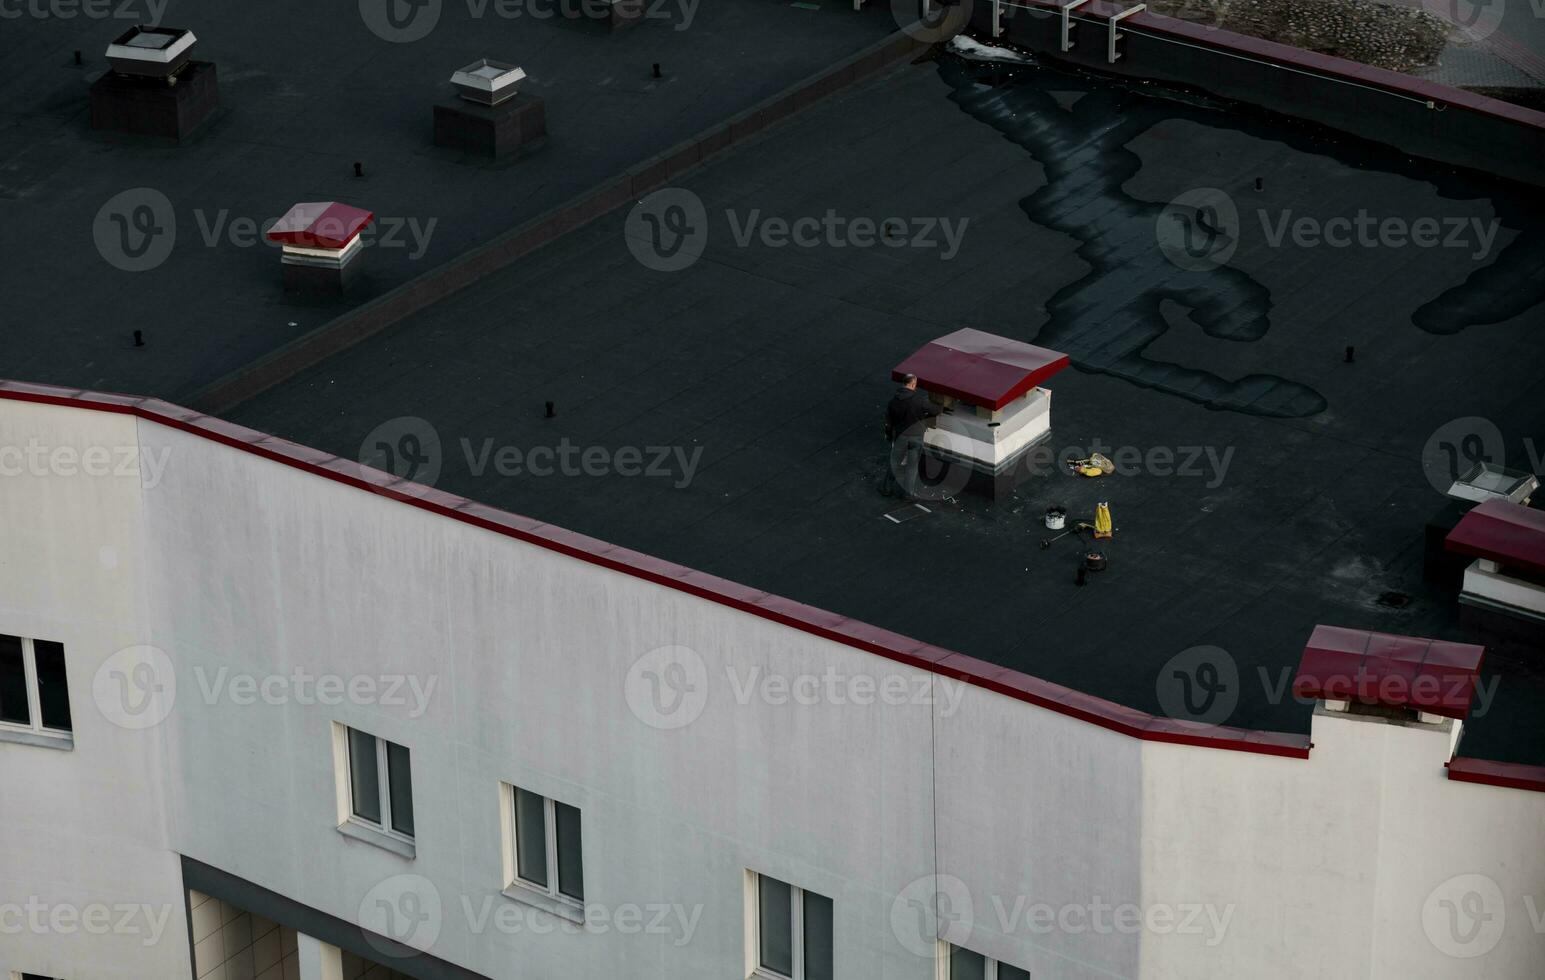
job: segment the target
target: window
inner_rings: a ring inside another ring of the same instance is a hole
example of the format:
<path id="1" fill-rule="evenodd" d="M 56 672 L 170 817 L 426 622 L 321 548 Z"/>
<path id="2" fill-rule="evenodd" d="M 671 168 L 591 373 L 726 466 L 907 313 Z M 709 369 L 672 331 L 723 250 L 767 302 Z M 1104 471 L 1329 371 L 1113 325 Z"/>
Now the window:
<path id="1" fill-rule="evenodd" d="M 347 743 L 351 818 L 410 842 L 415 837 L 409 750 L 405 747 L 352 728 L 347 728 Z"/>
<path id="2" fill-rule="evenodd" d="M 751 910 L 748 932 L 752 976 L 792 980 L 833 980 L 833 904 L 831 899 L 764 875 L 748 873 Z"/>
<path id="3" fill-rule="evenodd" d="M 996 961 L 964 948 L 945 943 L 940 945 L 945 949 L 944 957 L 945 963 L 944 980 L 1031 980 L 1029 971 Z"/>
<path id="4" fill-rule="evenodd" d="M 582 907 L 584 899 L 581 831 L 581 815 L 577 808 L 514 786 L 509 786 L 510 818 L 508 822 L 510 833 L 508 848 L 512 859 L 508 884 L 536 890 L 559 902 Z"/>
<path id="5" fill-rule="evenodd" d="M 64 649 L 61 643 L 0 634 L 0 728 L 46 736 L 69 736 L 73 731 L 64 660 Z"/>

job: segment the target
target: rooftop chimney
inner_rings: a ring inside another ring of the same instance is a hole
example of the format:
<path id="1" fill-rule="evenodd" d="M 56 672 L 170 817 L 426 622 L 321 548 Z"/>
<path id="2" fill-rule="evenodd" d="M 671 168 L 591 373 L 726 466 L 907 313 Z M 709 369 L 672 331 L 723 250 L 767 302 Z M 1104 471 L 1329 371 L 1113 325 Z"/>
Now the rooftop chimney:
<path id="1" fill-rule="evenodd" d="M 526 74 L 522 68 L 512 65 L 483 58 L 456 71 L 450 79 L 462 98 L 481 105 L 493 106 L 501 104 L 517 94 L 520 82 L 526 78 Z"/>
<path id="2" fill-rule="evenodd" d="M 180 142 L 195 136 L 213 117 L 219 105 L 216 65 L 190 58 L 197 39 L 192 31 L 180 28 L 133 26 L 107 46 L 106 57 L 113 70 L 102 75 L 90 86 L 92 129 L 174 139 Z"/>
<path id="3" fill-rule="evenodd" d="M 924 436 L 924 445 L 931 453 L 990 478 L 995 496 L 1009 489 L 1024 474 L 1027 451 L 1050 436 L 1050 390 L 1040 385 L 1069 365 L 1069 358 L 1063 353 L 967 328 L 927 343 L 894 368 L 892 377 L 898 381 L 915 374 L 920 388 L 945 410 Z"/>
<path id="4" fill-rule="evenodd" d="M 1462 722 L 1469 714 L 1484 654 L 1484 646 L 1321 625 L 1317 626 L 1305 647 L 1293 686 L 1294 696 L 1321 701 L 1326 710 L 1383 719 L 1388 721 L 1438 725 L 1449 719 Z"/>
<path id="5" fill-rule="evenodd" d="M 497 159 L 520 156 L 539 148 L 545 141 L 545 102 L 540 96 L 520 93 L 520 85 L 528 77 L 522 68 L 508 63 L 482 58 L 455 71 L 450 80 L 460 98 L 434 106 L 434 144 L 474 156 Z"/>
<path id="6" fill-rule="evenodd" d="M 122 75 L 172 80 L 190 61 L 192 49 L 197 39 L 191 30 L 163 27 L 147 27 L 135 26 L 121 35 L 108 46 L 106 56 L 113 69 Z"/>
<path id="7" fill-rule="evenodd" d="M 282 262 L 286 291 L 310 293 L 340 293 L 350 284 L 357 270 L 359 255 L 363 247 L 362 232 L 373 220 L 373 213 L 336 202 L 307 202 L 294 205 L 267 233 L 267 239 L 283 246 Z"/>
<path id="8" fill-rule="evenodd" d="M 1532 493 L 1539 487 L 1538 478 L 1532 474 L 1512 470 L 1481 461 L 1464 475 L 1452 483 L 1446 493 L 1450 498 L 1476 503 L 1497 500 L 1528 506 Z"/>
<path id="9" fill-rule="evenodd" d="M 1447 551 L 1476 559 L 1464 570 L 1462 591 L 1459 596 L 1463 623 L 1536 642 L 1545 642 L 1545 512 L 1499 498 L 1480 503 L 1462 517 L 1444 541 Z"/>

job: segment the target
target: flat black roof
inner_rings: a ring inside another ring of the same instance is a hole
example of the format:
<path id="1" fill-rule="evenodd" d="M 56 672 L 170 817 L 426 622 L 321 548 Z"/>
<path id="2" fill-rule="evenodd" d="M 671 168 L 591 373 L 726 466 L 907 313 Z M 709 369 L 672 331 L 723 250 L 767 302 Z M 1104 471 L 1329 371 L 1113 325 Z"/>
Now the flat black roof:
<path id="1" fill-rule="evenodd" d="M 396 43 L 371 30 L 355 2 L 275 5 L 229 0 L 206 0 L 191 6 L 154 0 L 116 0 L 70 17 L 35 16 L 30 5 L 0 29 L 0 203 L 6 217 L 0 274 L 7 375 L 36 381 L 182 397 L 337 316 L 348 306 L 287 302 L 281 286 L 278 248 L 261 243 L 257 228 L 301 201 L 338 200 L 376 212 L 381 244 L 365 255 L 367 282 L 353 301 L 369 300 L 885 37 L 895 26 L 887 8 L 855 12 L 840 3 L 817 9 L 747 0 L 651 0 L 642 24 L 603 36 L 534 15 L 575 4 L 570 0 L 538 0 L 521 4 L 448 2 L 420 5 L 408 31 L 438 9 L 433 30 L 418 40 Z M 163 19 L 198 36 L 192 57 L 217 64 L 221 111 L 202 133 L 184 145 L 91 131 L 88 86 L 106 70 L 105 47 L 134 22 L 164 8 Z M 549 137 L 543 149 L 515 161 L 486 163 L 432 146 L 433 105 L 456 100 L 452 72 L 483 56 L 520 64 L 529 74 L 521 90 L 545 99 Z M 123 193 L 113 210 L 132 218 L 145 188 L 163 195 L 175 216 L 175 242 L 164 262 L 146 272 L 121 271 L 100 255 L 92 234 L 98 212 Z M 147 349 L 131 349 L 135 329 L 144 331 Z"/>
<path id="2" fill-rule="evenodd" d="M 1424 525 L 1446 504 L 1424 464 L 1500 432 L 1510 466 L 1539 468 L 1522 436 L 1545 430 L 1545 331 L 1540 330 L 1542 222 L 1515 190 L 1285 123 L 1038 68 L 980 68 L 951 59 L 898 69 L 808 110 L 679 182 L 705 206 L 708 234 L 702 258 L 678 272 L 646 267 L 628 246 L 626 214 L 613 214 L 231 412 L 236 421 L 350 457 L 427 422 L 439 439 L 439 487 L 1162 715 L 1173 697 L 1172 659 L 1199 645 L 1223 648 L 1240 679 L 1228 725 L 1307 732 L 1311 712 L 1284 693 L 1316 623 L 1488 643 L 1485 687 L 1461 749 L 1466 756 L 1537 763 L 1545 758 L 1545 677 L 1539 650 L 1498 643 L 1460 625 L 1454 589 L 1423 580 Z M 883 518 L 899 503 L 878 493 L 886 455 L 880 427 L 892 366 L 923 343 L 965 325 L 1072 353 L 1075 367 L 1052 380 L 1054 456 L 1098 444 L 1130 472 L 1092 481 L 1050 468 L 998 504 L 970 494 L 905 524 Z M 931 218 L 967 223 L 954 257 L 935 247 L 740 244 L 747 221 L 826 216 L 901 220 L 914 240 Z M 1156 244 L 1166 202 L 1201 188 L 1221 189 L 1240 213 L 1237 251 L 1222 269 L 1182 270 Z M 609 466 L 622 447 L 671 447 L 669 476 L 500 474 L 498 451 L 601 446 Z M 1117 527 L 1106 571 L 1074 585 L 1081 545 L 1070 537 L 1042 550 L 1044 508 L 1056 502 L 1085 517 L 1106 499 Z M 1295 244 L 1292 223 L 1305 217 L 1334 236 L 1361 212 L 1380 222 L 1436 221 L 1452 246 Z"/>

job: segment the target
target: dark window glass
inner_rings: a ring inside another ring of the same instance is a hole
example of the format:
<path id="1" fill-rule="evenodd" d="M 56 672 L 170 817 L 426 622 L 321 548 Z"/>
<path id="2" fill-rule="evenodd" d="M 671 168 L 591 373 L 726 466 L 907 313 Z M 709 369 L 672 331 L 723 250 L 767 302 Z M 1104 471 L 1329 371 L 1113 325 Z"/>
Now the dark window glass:
<path id="1" fill-rule="evenodd" d="M 1030 973 L 1026 970 L 1000 963 L 998 966 L 997 973 L 998 980 L 1030 980 Z"/>
<path id="2" fill-rule="evenodd" d="M 30 716 L 22 646 L 21 640 L 17 637 L 0 634 L 0 721 L 30 726 Z"/>
<path id="3" fill-rule="evenodd" d="M 983 955 L 955 946 L 950 946 L 950 980 L 986 980 L 986 960 Z"/>
<path id="4" fill-rule="evenodd" d="M 759 957 L 761 966 L 774 972 L 788 976 L 793 976 L 792 894 L 790 885 L 766 876 L 758 876 L 759 894 L 758 905 L 760 944 Z"/>
<path id="5" fill-rule="evenodd" d="M 581 901 L 584 897 L 583 886 L 581 840 L 581 817 L 578 808 L 554 801 L 557 841 L 558 889 L 562 894 Z"/>
<path id="6" fill-rule="evenodd" d="M 57 642 L 37 640 L 33 642 L 39 693 L 40 712 L 42 727 L 60 731 L 72 731 L 72 726 L 65 670 L 63 645 Z"/>
<path id="7" fill-rule="evenodd" d="M 803 924 L 804 974 L 805 980 L 833 980 L 833 916 L 832 899 L 805 891 L 803 899 Z"/>
<path id="8" fill-rule="evenodd" d="M 544 798 L 516 787 L 515 792 L 515 812 L 517 847 L 517 874 L 521 879 L 546 887 L 548 883 Z"/>
<path id="9" fill-rule="evenodd" d="M 382 818 L 380 806 L 379 779 L 376 740 L 373 736 L 352 729 L 348 729 L 353 814 L 371 822 L 380 823 Z"/>
<path id="10" fill-rule="evenodd" d="M 392 829 L 407 836 L 414 836 L 414 825 L 409 751 L 406 747 L 387 741 L 388 787 Z"/>

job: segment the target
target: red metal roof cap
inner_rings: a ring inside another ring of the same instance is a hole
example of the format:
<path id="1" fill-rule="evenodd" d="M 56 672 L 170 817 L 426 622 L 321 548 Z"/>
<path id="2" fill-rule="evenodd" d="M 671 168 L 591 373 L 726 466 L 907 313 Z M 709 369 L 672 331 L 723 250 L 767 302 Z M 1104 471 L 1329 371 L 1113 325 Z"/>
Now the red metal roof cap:
<path id="1" fill-rule="evenodd" d="M 1294 694 L 1300 698 L 1342 700 L 1396 707 L 1405 707 L 1458 719 L 1467 717 L 1484 655 L 1484 646 L 1318 625 L 1305 648 L 1293 686 Z"/>
<path id="2" fill-rule="evenodd" d="M 952 396 L 968 403 L 999 410 L 1069 365 L 1068 356 L 1062 353 L 969 328 L 965 328 L 930 342 L 908 357 L 893 370 L 893 378 L 899 382 L 908 374 L 917 375 L 921 388 Z"/>
<path id="3" fill-rule="evenodd" d="M 267 233 L 268 240 L 287 245 L 315 248 L 340 249 L 348 245 L 373 219 L 374 213 L 336 202 L 305 202 L 294 205 Z"/>
<path id="4" fill-rule="evenodd" d="M 1465 514 L 1446 538 L 1447 550 L 1495 561 L 1538 574 L 1545 574 L 1545 512 L 1502 500 L 1491 500 L 1480 504 Z"/>

